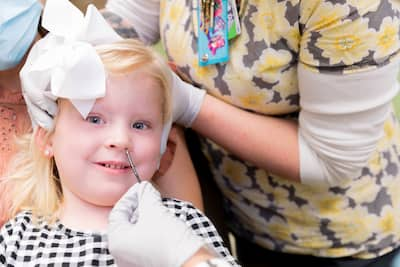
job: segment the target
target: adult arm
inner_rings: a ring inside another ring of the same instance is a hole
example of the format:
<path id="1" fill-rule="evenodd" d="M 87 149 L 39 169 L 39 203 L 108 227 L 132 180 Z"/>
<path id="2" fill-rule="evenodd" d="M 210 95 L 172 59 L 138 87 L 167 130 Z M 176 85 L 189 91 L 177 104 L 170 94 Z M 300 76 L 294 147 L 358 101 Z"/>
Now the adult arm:
<path id="1" fill-rule="evenodd" d="M 383 135 L 385 121 L 390 116 L 391 101 L 398 91 L 397 81 L 399 44 L 399 19 L 397 13 L 378 1 L 373 1 L 369 4 L 359 2 L 357 8 L 358 16 L 353 16 L 353 6 L 347 2 L 333 7 L 329 2 L 304 1 L 301 7 L 302 35 L 300 39 L 298 71 L 301 110 L 298 123 L 286 120 L 251 113 L 229 105 L 211 96 L 197 97 L 189 107 L 202 107 L 189 111 L 195 115 L 181 124 L 190 126 L 203 135 L 218 143 L 237 156 L 273 173 L 307 184 L 336 185 L 358 177 Z M 328 24 L 324 19 L 331 8 L 334 8 Z M 182 90 L 181 94 L 185 96 L 187 90 Z M 191 101 L 179 101 L 185 103 Z"/>
<path id="2" fill-rule="evenodd" d="M 125 38 L 135 38 L 137 37 L 147 44 L 154 44 L 160 39 L 159 28 L 160 2 L 159 0 L 108 0 L 102 13 L 105 18 L 120 35 Z"/>
<path id="3" fill-rule="evenodd" d="M 205 248 L 201 248 L 183 264 L 182 267 L 231 267 L 234 266 L 223 259 L 219 258 L 217 258 Z"/>
<path id="4" fill-rule="evenodd" d="M 217 143 L 239 157 L 273 173 L 278 174 L 296 181 L 300 181 L 299 166 L 298 133 L 297 123 L 293 121 L 256 114 L 241 109 L 226 103 L 210 95 L 206 95 L 200 110 L 196 118 L 191 126 L 195 131 Z"/>
<path id="5" fill-rule="evenodd" d="M 303 105 L 308 108 L 315 107 L 311 103 L 319 103 L 319 108 L 314 110 L 304 109 L 300 112 L 300 124 L 291 120 L 271 117 L 248 112 L 228 104 L 210 95 L 206 95 L 199 111 L 191 126 L 196 131 L 224 147 L 237 156 L 254 164 L 259 167 L 292 180 L 320 184 L 337 184 L 343 178 L 354 175 L 368 159 L 383 133 L 383 124 L 389 113 L 392 98 L 397 94 L 397 84 L 395 80 L 398 69 L 396 63 L 383 68 L 361 74 L 355 74 L 340 78 L 327 75 L 326 80 L 319 79 L 321 87 L 330 85 L 334 89 L 340 89 L 334 85 L 339 83 L 341 90 L 334 90 L 335 94 L 312 92 L 303 93 L 304 101 L 312 101 Z M 309 86 L 317 80 L 311 80 L 312 74 L 308 74 L 310 79 L 303 80 L 303 86 Z M 344 102 L 348 102 L 350 110 L 345 110 Z M 387 88 L 385 95 L 380 92 L 381 88 Z M 300 71 L 300 75 L 308 75 Z M 355 88 L 363 89 L 363 93 Z"/>

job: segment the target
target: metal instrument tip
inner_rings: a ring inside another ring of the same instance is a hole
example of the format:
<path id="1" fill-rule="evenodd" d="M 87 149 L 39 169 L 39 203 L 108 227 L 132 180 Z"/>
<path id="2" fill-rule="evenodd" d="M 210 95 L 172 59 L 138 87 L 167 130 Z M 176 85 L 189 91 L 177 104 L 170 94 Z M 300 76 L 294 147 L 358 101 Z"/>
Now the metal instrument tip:
<path id="1" fill-rule="evenodd" d="M 126 147 L 125 152 L 128 159 L 129 164 L 139 184 L 141 181 L 141 180 L 134 164 L 128 149 Z"/>

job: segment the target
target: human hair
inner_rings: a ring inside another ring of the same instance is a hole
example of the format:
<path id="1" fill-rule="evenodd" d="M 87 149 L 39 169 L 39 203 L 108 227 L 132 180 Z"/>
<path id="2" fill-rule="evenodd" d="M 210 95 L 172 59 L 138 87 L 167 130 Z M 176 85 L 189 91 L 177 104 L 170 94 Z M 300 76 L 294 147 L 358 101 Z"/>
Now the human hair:
<path id="1" fill-rule="evenodd" d="M 7 220 L 13 217 L 19 212 L 23 210 L 30 210 L 39 217 L 43 217 L 52 223 L 56 218 L 56 214 L 62 201 L 62 191 L 54 160 L 45 156 L 38 142 L 38 138 L 42 138 L 41 142 L 46 143 L 54 130 L 47 131 L 45 135 L 39 136 L 43 129 L 36 127 L 33 132 L 20 136 L 16 139 L 16 143 L 18 150 L 9 165 L 5 177 L 1 180 L 3 191 L 2 201 L 7 204 L 3 216 Z"/>
<path id="2" fill-rule="evenodd" d="M 156 52 L 151 48 L 146 46 L 140 41 L 136 39 L 126 39 L 109 44 L 104 44 L 95 47 L 106 69 L 107 73 L 115 75 L 124 74 L 139 70 L 144 72 L 152 77 L 158 83 L 163 95 L 163 101 L 162 105 L 163 115 L 163 123 L 166 123 L 170 119 L 171 113 L 171 85 L 172 79 L 170 70 L 164 59 Z"/>
<path id="3" fill-rule="evenodd" d="M 63 199 L 62 189 L 58 174 L 57 167 L 53 158 L 46 157 L 43 152 L 43 145 L 47 143 L 54 129 L 44 130 L 37 127 L 33 132 L 24 135 L 17 138 L 17 143 L 18 151 L 11 162 L 8 169 L 6 176 L 2 179 L 0 188 L 3 188 L 2 200 L 6 203 L 3 217 L 9 219 L 15 216 L 21 211 L 26 210 L 32 211 L 34 218 L 40 217 L 52 224 L 57 218 L 58 212 Z M 113 75 L 124 74 L 140 70 L 152 77 L 156 81 L 163 96 L 162 108 L 163 123 L 165 123 L 170 119 L 171 113 L 170 103 L 171 91 L 171 74 L 168 66 L 160 55 L 137 40 L 127 39 L 110 44 L 96 46 L 96 50 L 102 61 L 107 73 Z M 57 123 L 57 117 L 56 115 L 53 126 Z"/>

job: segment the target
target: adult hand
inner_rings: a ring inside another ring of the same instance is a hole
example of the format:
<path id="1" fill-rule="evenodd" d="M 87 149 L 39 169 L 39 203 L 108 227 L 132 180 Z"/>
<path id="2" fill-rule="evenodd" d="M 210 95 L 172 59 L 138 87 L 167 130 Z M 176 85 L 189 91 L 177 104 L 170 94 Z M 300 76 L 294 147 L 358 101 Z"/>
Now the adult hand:
<path id="1" fill-rule="evenodd" d="M 122 267 L 135 266 L 158 267 L 162 266 L 169 267 L 176 267 L 180 266 L 201 248 L 205 245 L 205 241 L 194 233 L 190 227 L 180 220 L 163 205 L 160 194 L 150 182 L 145 181 L 133 185 L 115 206 L 111 212 L 109 218 L 108 234 L 109 248 L 110 252 L 115 259 L 118 266 Z"/>
<path id="2" fill-rule="evenodd" d="M 28 112 L 30 116 L 32 123 L 32 127 L 40 126 L 46 129 L 51 129 L 53 123 L 53 119 L 58 111 L 56 100 L 49 97 L 38 90 L 24 90 L 23 86 L 23 93 Z"/>
<path id="3" fill-rule="evenodd" d="M 181 125 L 186 127 L 190 127 L 192 123 L 195 119 L 200 110 L 201 106 L 203 102 L 206 91 L 198 88 L 190 84 L 185 82 L 178 77 L 174 72 L 173 74 L 172 92 L 173 112 L 173 121 Z"/>

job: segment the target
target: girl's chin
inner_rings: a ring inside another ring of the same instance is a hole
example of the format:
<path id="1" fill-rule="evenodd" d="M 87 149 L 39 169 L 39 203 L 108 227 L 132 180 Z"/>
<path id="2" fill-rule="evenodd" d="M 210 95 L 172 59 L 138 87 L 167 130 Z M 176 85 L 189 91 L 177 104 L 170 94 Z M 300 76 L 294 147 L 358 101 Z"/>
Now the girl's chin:
<path id="1" fill-rule="evenodd" d="M 96 190 L 91 192 L 91 194 L 88 194 L 82 197 L 92 204 L 97 206 L 108 207 L 113 207 L 121 198 L 133 185 L 138 184 L 136 179 L 130 183 L 124 184 L 109 183 L 108 185 L 101 188 L 96 188 Z M 144 178 L 143 181 L 149 181 L 152 179 Z"/>
<path id="2" fill-rule="evenodd" d="M 91 196 L 90 199 L 87 199 L 92 205 L 104 207 L 113 207 L 121 198 L 124 194 L 129 188 L 125 190 L 120 190 L 117 192 L 109 192 L 101 194 Z"/>

